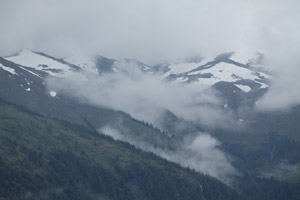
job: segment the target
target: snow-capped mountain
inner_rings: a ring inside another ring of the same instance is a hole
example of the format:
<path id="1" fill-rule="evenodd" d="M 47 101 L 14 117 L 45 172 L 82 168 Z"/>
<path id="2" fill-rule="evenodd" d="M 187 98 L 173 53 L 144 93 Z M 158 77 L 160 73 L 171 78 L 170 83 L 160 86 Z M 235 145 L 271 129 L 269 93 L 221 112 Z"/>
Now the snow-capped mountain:
<path id="1" fill-rule="evenodd" d="M 125 59 L 119 60 L 109 59 L 99 55 L 89 56 L 73 56 L 65 58 L 56 58 L 40 52 L 36 52 L 27 50 L 24 50 L 14 55 L 0 58 L 0 73 L 2 77 L 2 85 L 14 84 L 14 90 L 25 92 L 25 94 L 37 95 L 44 94 L 48 97 L 58 97 L 57 91 L 49 90 L 46 84 L 45 78 L 50 76 L 62 79 L 69 79 L 81 81 L 88 81 L 91 77 L 101 78 L 101 76 L 107 73 L 122 73 L 122 67 L 126 66 L 133 67 L 148 75 L 157 77 L 157 80 L 164 80 L 172 84 L 195 88 L 201 90 L 212 87 L 218 91 L 223 103 L 225 109 L 230 108 L 235 109 L 242 105 L 246 104 L 251 106 L 255 105 L 255 103 L 267 90 L 272 77 L 266 68 L 262 66 L 263 54 L 257 54 L 255 58 L 248 59 L 248 61 L 238 62 L 233 59 L 239 60 L 237 55 L 233 53 L 227 53 L 219 55 L 214 58 L 204 57 L 200 57 L 177 63 L 166 64 L 150 66 L 140 61 L 133 59 Z M 8 95 L 5 89 L 3 95 Z"/>
<path id="2" fill-rule="evenodd" d="M 194 86 L 210 87 L 220 82 L 224 82 L 233 83 L 236 87 L 245 92 L 249 92 L 253 89 L 264 89 L 269 87 L 269 82 L 272 78 L 267 72 L 262 69 L 257 67 L 249 62 L 244 64 L 235 61 L 230 58 L 235 55 L 233 53 L 227 53 L 218 56 L 212 59 L 206 58 L 201 59 L 196 61 L 170 64 L 158 66 L 158 68 L 162 73 L 161 75 L 165 77 L 168 80 L 173 81 L 187 85 Z"/>
<path id="3" fill-rule="evenodd" d="M 121 60 L 120 62 L 137 65 L 143 72 L 153 74 L 169 81 L 191 86 L 208 87 L 212 86 L 220 82 L 226 82 L 233 83 L 236 87 L 245 92 L 249 92 L 253 89 L 264 89 L 268 87 L 271 76 L 264 71 L 249 62 L 244 64 L 235 61 L 230 57 L 234 57 L 234 53 L 227 53 L 218 56 L 212 59 L 206 58 L 194 60 L 187 62 L 176 63 L 161 65 L 157 65 L 153 67 L 136 60 L 130 59 Z M 71 78 L 86 79 L 86 75 L 100 75 L 101 73 L 112 72 L 118 72 L 118 61 L 100 56 L 95 56 L 87 57 L 77 56 L 68 57 L 64 59 L 60 59 L 38 52 L 33 52 L 28 50 L 24 50 L 15 55 L 2 58 L 2 60 L 9 61 L 17 65 L 13 67 L 1 62 L 0 68 L 11 76 L 15 76 L 19 75 L 16 71 L 16 67 L 20 70 L 26 71 L 34 75 L 39 78 L 43 78 L 47 76 L 51 76 L 63 78 Z"/>

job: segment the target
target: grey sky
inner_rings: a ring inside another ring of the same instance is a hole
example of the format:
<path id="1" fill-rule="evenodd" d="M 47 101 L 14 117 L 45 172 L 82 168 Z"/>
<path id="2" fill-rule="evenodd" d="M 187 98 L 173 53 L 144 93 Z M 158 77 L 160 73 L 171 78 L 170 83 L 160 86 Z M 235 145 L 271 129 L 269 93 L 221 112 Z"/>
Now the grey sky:
<path id="1" fill-rule="evenodd" d="M 300 90 L 300 84 L 297 77 L 300 73 L 298 60 L 300 43 L 300 1 L 294 0 L 224 0 L 133 0 L 129 1 L 119 0 L 47 0 L 0 0 L 0 25 L 1 29 L 0 42 L 0 55 L 6 55 L 12 53 L 21 48 L 28 48 L 47 52 L 53 55 L 63 56 L 74 53 L 98 53 L 111 58 L 133 57 L 151 64 L 159 61 L 172 60 L 179 60 L 183 57 L 190 55 L 215 55 L 222 52 L 236 51 L 241 54 L 250 55 L 256 51 L 265 53 L 268 57 L 268 64 L 274 68 L 278 75 L 278 80 L 267 95 L 260 103 L 260 107 L 270 109 L 294 105 L 300 102 L 296 91 Z M 287 91 L 282 91 L 281 88 L 291 88 Z M 272 104 L 268 104 L 268 100 L 272 100 Z"/>
<path id="2" fill-rule="evenodd" d="M 110 57 L 133 57 L 148 61 L 169 58 L 175 59 L 186 54 L 205 54 L 228 51 L 263 51 L 273 44 L 273 40 L 282 39 L 282 32 L 288 34 L 282 29 L 287 29 L 299 32 L 298 22 L 299 16 L 298 11 L 299 5 L 298 1 L 289 0 L 285 1 L 274 0 L 256 1 L 257 0 L 246 1 L 230 0 L 226 1 L 214 0 L 207 1 L 191 0 L 134 0 L 128 1 L 116 0 L 112 1 L 106 0 L 79 0 L 75 1 L 69 0 L 27 0 L 23 1 L 15 0 L 1 0 L 1 47 L 10 47 L 7 50 L 23 47 L 52 51 L 63 49 L 65 54 L 69 51 L 89 51 L 98 52 Z"/>

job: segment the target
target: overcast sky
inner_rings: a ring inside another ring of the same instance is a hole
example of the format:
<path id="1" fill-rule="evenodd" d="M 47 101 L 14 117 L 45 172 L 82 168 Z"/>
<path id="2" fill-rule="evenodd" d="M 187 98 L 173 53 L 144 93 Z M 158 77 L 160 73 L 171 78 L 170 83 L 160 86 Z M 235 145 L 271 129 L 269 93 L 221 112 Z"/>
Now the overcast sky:
<path id="1" fill-rule="evenodd" d="M 128 1 L 118 0 L 34 0 L 0 0 L 1 37 L 0 42 L 2 54 L 23 47 L 52 51 L 56 53 L 67 53 L 71 51 L 88 51 L 97 52 L 110 57 L 135 57 L 149 62 L 161 59 L 177 59 L 182 56 L 193 54 L 213 54 L 226 51 L 238 51 L 249 52 L 274 50 L 274 46 L 282 45 L 286 38 L 291 42 L 299 41 L 299 12 L 300 3 L 296 0 L 247 0 L 243 1 L 237 0 L 211 0 L 207 1 L 199 0 L 132 0 Z"/>
<path id="2" fill-rule="evenodd" d="M 297 91 L 300 91 L 300 81 L 298 81 L 299 67 L 300 27 L 300 0 L 294 0 L 197 0 L 133 0 L 127 1 L 119 0 L 5 0 L 0 0 L 0 55 L 6 55 L 12 53 L 21 48 L 28 48 L 47 52 L 53 55 L 63 56 L 74 53 L 98 53 L 111 58 L 133 57 L 150 64 L 168 60 L 175 61 L 191 55 L 215 55 L 222 52 L 235 51 L 245 55 L 250 55 L 256 51 L 264 53 L 268 56 L 268 64 L 274 68 L 278 75 L 278 80 L 264 99 L 260 102 L 261 108 L 270 109 L 294 105 L 300 102 L 300 98 Z M 270 105 L 269 100 L 273 100 Z"/>

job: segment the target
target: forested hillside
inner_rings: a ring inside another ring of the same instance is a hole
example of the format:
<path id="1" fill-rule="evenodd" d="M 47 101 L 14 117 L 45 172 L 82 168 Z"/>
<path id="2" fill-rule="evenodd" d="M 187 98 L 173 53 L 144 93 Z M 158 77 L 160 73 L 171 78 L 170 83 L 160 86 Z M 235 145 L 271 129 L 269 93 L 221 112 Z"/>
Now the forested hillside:
<path id="1" fill-rule="evenodd" d="M 111 138 L 77 125 L 44 117 L 31 112 L 23 108 L 12 105 L 0 100 L 0 140 L 1 144 L 0 155 L 0 198 L 5 199 L 113 199 L 119 200 L 124 199 L 132 200 L 137 199 L 186 199 L 203 199 L 210 200 L 239 199 L 238 195 L 232 189 L 215 179 L 181 167 L 158 157 L 151 153 L 143 152 L 124 142 L 116 141 Z"/>

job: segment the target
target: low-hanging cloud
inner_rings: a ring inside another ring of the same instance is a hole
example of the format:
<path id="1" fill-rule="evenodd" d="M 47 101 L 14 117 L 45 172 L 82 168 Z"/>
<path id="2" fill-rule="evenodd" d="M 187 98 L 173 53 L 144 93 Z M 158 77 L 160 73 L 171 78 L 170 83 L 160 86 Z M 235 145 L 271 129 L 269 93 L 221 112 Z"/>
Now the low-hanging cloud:
<path id="1" fill-rule="evenodd" d="M 217 126 L 215 122 L 218 121 L 218 125 L 221 126 L 229 123 L 231 118 L 228 116 L 226 117 L 221 105 L 220 100 L 217 98 L 213 89 L 209 89 L 201 88 L 201 84 L 197 87 L 186 87 L 182 85 L 165 81 L 162 77 L 147 73 L 142 72 L 136 64 L 125 61 L 119 61 L 113 68 L 117 69 L 118 73 L 109 73 L 98 76 L 91 76 L 87 79 L 70 78 L 66 79 L 49 78 L 47 84 L 50 89 L 58 92 L 70 95 L 90 104 L 127 112 L 135 118 L 150 122 L 156 125 L 160 118 L 166 111 L 170 111 L 176 115 L 190 121 L 193 121 L 208 126 Z"/>
<path id="2" fill-rule="evenodd" d="M 209 56 L 225 52 L 236 51 L 247 56 L 257 51 L 262 52 L 270 59 L 268 63 L 278 75 L 278 79 L 274 80 L 271 90 L 259 104 L 259 109 L 264 110 L 285 109 L 300 103 L 298 92 L 300 83 L 297 77 L 299 72 L 300 25 L 299 0 L 278 0 L 274 1 L 268 0 L 263 1 L 253 0 L 240 1 L 236 0 L 221 1 L 217 0 L 206 1 L 202 0 L 179 0 L 175 2 L 171 0 L 134 0 L 129 2 L 120 0 L 113 1 L 81 0 L 76 1 L 66 0 L 29 0 L 25 1 L 13 0 L 8 1 L 0 0 L 0 23 L 1 27 L 0 46 L 0 55 L 6 55 L 13 53 L 22 48 L 37 50 L 60 56 L 77 53 L 98 53 L 112 58 L 133 57 L 151 63 L 168 60 L 178 60 L 185 56 L 196 55 Z"/>
<path id="3" fill-rule="evenodd" d="M 188 139 L 182 143 L 182 149 L 179 149 L 176 153 L 164 151 L 159 151 L 161 156 L 172 161 L 177 162 L 183 166 L 191 168 L 219 179 L 228 184 L 231 185 L 239 174 L 239 172 L 232 166 L 230 157 L 223 152 L 220 148 L 221 144 L 214 138 L 208 134 L 204 133 L 198 133 L 197 136 L 191 139 Z"/>
<path id="4" fill-rule="evenodd" d="M 298 47 L 294 45 L 300 43 L 300 35 L 294 35 L 292 27 L 287 27 L 285 31 L 291 32 L 288 34 L 286 34 L 288 38 L 286 38 L 282 41 L 278 40 L 272 45 L 275 51 L 269 52 L 270 55 L 266 62 L 266 64 L 272 67 L 274 77 L 272 81 L 272 86 L 264 96 L 257 103 L 257 107 L 260 111 L 264 111 L 283 110 L 289 109 L 300 104 L 300 97 L 299 93 L 300 89 L 300 81 L 299 77 L 300 73 L 300 55 Z M 284 34 L 280 36 L 284 39 Z M 281 32 L 276 34 L 282 34 Z"/>
<path id="5" fill-rule="evenodd" d="M 86 103 L 102 107 L 107 107 L 112 109 L 125 111 L 135 118 L 146 121 L 158 126 L 166 110 L 170 111 L 179 117 L 205 126 L 214 127 L 225 125 L 232 123 L 230 114 L 224 112 L 219 100 L 212 89 L 201 88 L 201 84 L 197 87 L 189 87 L 171 82 L 166 81 L 161 77 L 151 73 L 146 73 L 139 69 L 139 66 L 134 63 L 126 61 L 118 61 L 112 68 L 119 72 L 104 73 L 99 76 L 91 76 L 86 79 L 69 79 L 48 78 L 47 83 L 49 90 L 57 91 L 59 94 L 70 95 Z M 99 128 L 100 132 L 109 135 L 115 139 L 128 142 L 146 151 L 150 151 L 171 161 L 179 163 L 183 166 L 192 168 L 203 173 L 208 174 L 230 184 L 237 173 L 227 156 L 219 147 L 221 146 L 219 142 L 207 134 L 201 133 L 184 133 L 182 136 L 185 141 L 180 142 L 175 150 L 170 150 L 163 146 L 156 146 L 143 139 L 143 133 L 137 137 L 131 137 L 127 134 L 122 132 L 122 123 L 117 120 L 112 124 L 108 124 Z"/>
<path id="6" fill-rule="evenodd" d="M 239 176 L 239 172 L 232 166 L 230 158 L 220 149 L 221 144 L 215 139 L 208 134 L 203 133 L 199 133 L 192 138 L 187 138 L 179 144 L 175 150 L 169 150 L 164 147 L 158 147 L 153 145 L 149 143 L 145 140 L 138 140 L 123 133 L 111 124 L 112 125 L 105 125 L 98 130 L 102 133 L 110 136 L 117 140 L 125 141 L 142 149 L 143 150 L 152 152 L 170 161 L 178 163 L 182 166 L 187 167 L 211 176 L 217 178 L 227 184 L 232 185 L 236 177 Z"/>
<path id="7" fill-rule="evenodd" d="M 266 56 L 266 60 L 265 64 L 268 65 L 273 72 L 274 76 L 271 87 L 264 97 L 258 101 L 257 108 L 262 111 L 284 110 L 300 104 L 299 92 L 300 90 L 300 82 L 298 77 L 300 74 L 300 54 L 299 50 L 300 40 L 300 14 L 298 11 L 299 2 L 295 1 L 275 1 L 274 4 L 263 3 L 264 7 L 269 7 L 265 14 L 261 13 L 262 7 L 257 8 L 260 10 L 256 16 L 261 20 L 256 27 L 259 32 L 258 38 L 260 38 L 261 45 Z"/>
<path id="8" fill-rule="evenodd" d="M 174 59 L 191 54 L 202 54 L 222 52 L 238 48 L 244 46 L 250 46 L 252 41 L 248 41 L 246 37 L 253 34 L 249 25 L 253 20 L 252 14 L 254 6 L 249 2 L 241 3 L 235 0 L 224 3 L 216 0 L 209 1 L 183 0 L 176 1 L 168 0 L 159 1 L 137 0 L 126 2 L 120 0 L 114 1 L 80 0 L 76 1 L 66 0 L 58 0 L 48 1 L 34 0 L 22 1 L 13 0 L 9 1 L 1 1 L 1 22 L 2 32 L 0 41 L 3 53 L 8 53 L 23 47 L 44 50 L 55 54 L 85 51 L 101 53 L 107 56 L 116 57 L 133 57 L 147 61 L 161 60 L 170 58 Z"/>
<path id="9" fill-rule="evenodd" d="M 291 65 L 287 68 L 283 65 L 281 65 L 282 69 L 275 69 L 277 73 L 281 74 L 275 74 L 275 80 L 273 80 L 272 86 L 266 94 L 262 98 L 258 100 L 257 105 L 257 109 L 260 111 L 281 111 L 293 108 L 294 106 L 298 106 L 300 103 L 300 93 L 299 95 L 300 87 L 300 83 L 299 79 L 300 71 L 300 60 L 296 62 L 292 61 L 287 62 Z"/>
<path id="10" fill-rule="evenodd" d="M 225 1 L 213 0 L 209 1 L 185 0 L 179 0 L 175 2 L 171 0 L 154 1 L 144 0 L 135 0 L 128 2 L 120 0 L 113 1 L 105 0 L 100 1 L 94 0 L 80 0 L 76 1 L 68 0 L 54 0 L 50 1 L 36 0 L 19 1 L 15 0 L 0 1 L 0 15 L 1 31 L 0 43 L 2 52 L 25 47 L 55 52 L 67 53 L 71 51 L 90 51 L 117 58 L 122 57 L 133 57 L 147 61 L 151 61 L 166 58 L 178 59 L 178 57 L 193 54 L 222 53 L 226 51 L 235 51 L 244 52 L 261 51 L 269 47 L 271 41 L 277 38 L 270 38 L 270 33 L 266 29 L 274 29 L 280 33 L 289 24 L 297 26 L 297 6 L 299 2 L 295 0 L 259 1 L 255 0 L 243 1 L 233 0 Z M 300 31 L 294 26 L 295 36 Z M 287 21 L 286 16 L 291 16 Z"/>

